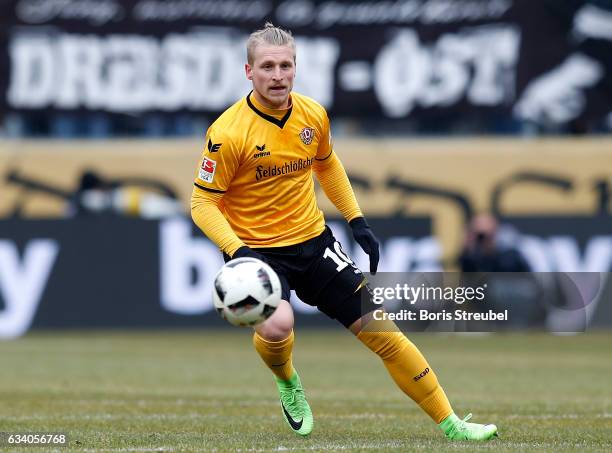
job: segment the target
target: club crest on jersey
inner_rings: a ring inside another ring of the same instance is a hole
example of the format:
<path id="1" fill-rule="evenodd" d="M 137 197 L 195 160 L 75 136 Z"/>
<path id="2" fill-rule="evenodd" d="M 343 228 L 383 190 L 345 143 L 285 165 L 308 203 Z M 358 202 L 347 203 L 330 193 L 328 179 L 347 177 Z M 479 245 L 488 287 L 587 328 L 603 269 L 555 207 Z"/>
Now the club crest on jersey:
<path id="1" fill-rule="evenodd" d="M 201 167 L 199 170 L 199 178 L 205 182 L 212 183 L 213 181 L 216 168 L 216 161 L 213 160 L 206 157 L 204 157 Z"/>
<path id="2" fill-rule="evenodd" d="M 309 127 L 304 127 L 306 128 L 303 128 L 299 135 L 301 139 L 304 144 L 309 145 L 312 143 L 314 136 L 315 132 L 313 128 Z"/>

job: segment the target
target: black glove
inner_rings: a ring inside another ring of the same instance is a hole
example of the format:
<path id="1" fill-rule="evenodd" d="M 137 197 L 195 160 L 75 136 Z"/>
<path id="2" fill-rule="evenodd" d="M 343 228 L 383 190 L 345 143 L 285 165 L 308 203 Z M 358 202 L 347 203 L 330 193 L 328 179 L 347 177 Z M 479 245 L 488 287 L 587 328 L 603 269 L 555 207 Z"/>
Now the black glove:
<path id="1" fill-rule="evenodd" d="M 353 235 L 355 240 L 369 257 L 370 261 L 370 274 L 376 274 L 379 260 L 379 243 L 366 221 L 364 217 L 357 217 L 349 222 L 349 224 L 352 229 Z"/>
<path id="2" fill-rule="evenodd" d="M 233 254 L 232 259 L 248 257 L 253 258 L 259 259 L 265 263 L 267 263 L 265 256 L 248 247 L 249 246 L 242 246 Z"/>

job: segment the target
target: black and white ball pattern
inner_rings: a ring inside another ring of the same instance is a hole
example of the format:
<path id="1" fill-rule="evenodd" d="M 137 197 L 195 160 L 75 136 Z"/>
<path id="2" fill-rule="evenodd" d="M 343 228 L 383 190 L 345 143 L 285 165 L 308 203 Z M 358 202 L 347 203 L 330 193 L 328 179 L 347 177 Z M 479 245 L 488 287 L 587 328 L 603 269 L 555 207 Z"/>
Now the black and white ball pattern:
<path id="1" fill-rule="evenodd" d="M 255 258 L 238 258 L 225 264 L 216 275 L 214 283 L 213 301 L 218 313 L 232 325 L 241 326 L 254 326 L 268 319 L 278 306 L 281 299 L 281 286 L 279 278 L 275 271 L 267 264 Z"/>

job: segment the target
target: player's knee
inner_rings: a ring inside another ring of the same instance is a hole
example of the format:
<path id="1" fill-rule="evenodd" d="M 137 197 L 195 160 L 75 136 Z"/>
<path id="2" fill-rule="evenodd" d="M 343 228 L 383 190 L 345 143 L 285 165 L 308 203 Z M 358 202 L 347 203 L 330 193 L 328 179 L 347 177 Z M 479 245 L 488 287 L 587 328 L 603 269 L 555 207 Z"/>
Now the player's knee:
<path id="1" fill-rule="evenodd" d="M 270 319 L 264 323 L 260 326 L 255 329 L 259 335 L 268 341 L 281 341 L 287 338 L 290 334 L 292 330 L 293 325 L 285 321 L 277 321 Z"/>
<path id="2" fill-rule="evenodd" d="M 290 334 L 294 325 L 294 321 L 293 312 L 289 303 L 282 300 L 278 307 L 270 318 L 255 328 L 256 332 L 265 339 L 269 341 L 281 341 L 287 338 Z"/>

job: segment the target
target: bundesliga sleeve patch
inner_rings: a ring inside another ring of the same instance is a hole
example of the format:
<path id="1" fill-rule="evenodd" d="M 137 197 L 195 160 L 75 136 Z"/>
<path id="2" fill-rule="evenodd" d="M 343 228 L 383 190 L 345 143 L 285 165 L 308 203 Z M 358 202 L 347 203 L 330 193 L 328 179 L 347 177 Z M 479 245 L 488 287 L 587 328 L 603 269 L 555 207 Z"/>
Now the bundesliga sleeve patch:
<path id="1" fill-rule="evenodd" d="M 199 178 L 204 181 L 210 183 L 214 182 L 213 181 L 217 163 L 213 160 L 206 157 L 204 157 L 201 167 L 199 171 Z"/>

